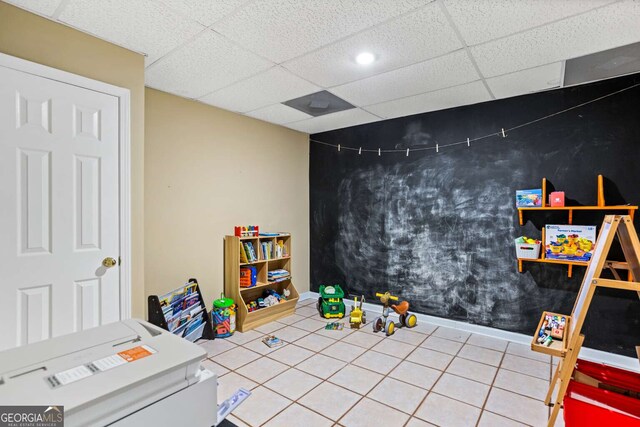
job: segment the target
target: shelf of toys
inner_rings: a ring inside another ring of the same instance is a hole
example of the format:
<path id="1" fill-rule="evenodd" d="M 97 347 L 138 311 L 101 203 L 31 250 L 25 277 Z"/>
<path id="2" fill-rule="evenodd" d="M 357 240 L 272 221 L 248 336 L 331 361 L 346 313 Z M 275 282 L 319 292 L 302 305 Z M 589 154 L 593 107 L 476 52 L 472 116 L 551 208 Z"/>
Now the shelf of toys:
<path id="1" fill-rule="evenodd" d="M 633 220 L 634 214 L 638 207 L 633 205 L 615 205 L 607 206 L 605 202 L 604 191 L 604 180 L 602 175 L 598 175 L 597 180 L 597 205 L 593 206 L 559 206 L 555 203 L 548 201 L 547 188 L 547 182 L 546 178 L 542 178 L 542 187 L 538 202 L 539 206 L 530 206 L 518 207 L 519 224 L 524 226 L 524 213 L 534 211 L 568 211 L 568 219 L 567 224 L 573 225 L 573 211 L 626 211 L 627 215 Z M 584 260 L 558 259 L 548 258 L 545 235 L 545 228 L 543 228 L 540 242 L 544 245 L 538 257 L 517 257 L 518 272 L 523 272 L 523 263 L 528 262 L 555 264 L 567 265 L 568 269 L 567 276 L 572 278 L 574 266 L 584 267 L 588 266 L 589 262 Z M 560 204 L 564 205 L 564 193 L 562 193 L 562 200 Z"/>
<path id="2" fill-rule="evenodd" d="M 299 295 L 292 281 L 291 272 L 291 235 L 287 233 L 258 233 L 259 228 L 255 226 L 240 227 L 241 235 L 225 236 L 225 294 L 234 299 L 238 306 L 236 322 L 236 329 L 243 332 L 274 320 L 294 313 Z M 245 227 L 250 235 L 242 234 Z"/>

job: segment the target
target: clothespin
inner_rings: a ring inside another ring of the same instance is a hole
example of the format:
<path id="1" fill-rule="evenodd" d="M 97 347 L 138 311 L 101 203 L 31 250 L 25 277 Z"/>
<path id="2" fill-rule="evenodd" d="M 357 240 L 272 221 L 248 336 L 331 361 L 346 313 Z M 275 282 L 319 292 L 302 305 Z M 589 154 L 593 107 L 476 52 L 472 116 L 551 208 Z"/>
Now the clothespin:
<path id="1" fill-rule="evenodd" d="M 470 140 L 471 139 L 467 138 L 467 146 L 470 147 Z"/>
<path id="2" fill-rule="evenodd" d="M 506 137 L 505 133 L 504 128 L 501 129 L 502 135 L 503 139 L 504 138 Z"/>
<path id="3" fill-rule="evenodd" d="M 338 148 L 337 148 L 340 153 L 341 150 L 341 146 L 342 145 L 338 144 Z"/>
<path id="4" fill-rule="evenodd" d="M 378 154 L 380 157 L 381 155 L 381 150 L 379 147 Z"/>
<path id="5" fill-rule="evenodd" d="M 407 158 L 409 155 L 409 148 L 407 148 L 406 153 Z"/>
<path id="6" fill-rule="evenodd" d="M 439 151 L 439 145 L 437 142 L 436 147 L 436 153 L 440 152 Z"/>
<path id="7" fill-rule="evenodd" d="M 360 147 L 358 153 L 360 155 L 361 155 L 362 149 L 362 147 Z"/>

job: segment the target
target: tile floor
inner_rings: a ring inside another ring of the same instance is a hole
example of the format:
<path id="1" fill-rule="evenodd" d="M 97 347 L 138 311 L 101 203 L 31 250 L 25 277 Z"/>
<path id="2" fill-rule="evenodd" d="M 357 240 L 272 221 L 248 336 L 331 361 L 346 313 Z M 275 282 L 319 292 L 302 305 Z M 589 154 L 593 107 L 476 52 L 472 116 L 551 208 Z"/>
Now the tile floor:
<path id="1" fill-rule="evenodd" d="M 315 308 L 315 299 L 299 301 L 296 314 L 245 333 L 236 332 L 232 337 L 202 343 L 210 358 L 204 364 L 219 375 L 218 399 L 222 401 L 240 387 L 251 390 L 253 394 L 227 418 L 239 426 L 386 426 L 470 426 L 489 427 L 512 426 L 545 426 L 550 411 L 543 403 L 552 373 L 553 365 L 550 357 L 533 352 L 524 345 L 421 322 L 414 329 L 400 329 L 391 337 L 373 333 L 370 323 L 360 330 L 327 331 Z M 267 334 L 274 334 L 285 341 L 285 346 L 271 349 L 260 341 Z M 556 425 L 563 425 L 561 413 Z"/>

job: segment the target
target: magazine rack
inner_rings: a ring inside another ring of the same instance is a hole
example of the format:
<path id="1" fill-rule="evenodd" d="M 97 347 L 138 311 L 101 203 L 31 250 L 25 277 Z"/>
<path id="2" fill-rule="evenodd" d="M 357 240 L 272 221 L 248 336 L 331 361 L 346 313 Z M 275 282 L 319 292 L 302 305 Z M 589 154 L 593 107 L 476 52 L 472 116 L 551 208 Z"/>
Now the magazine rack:
<path id="1" fill-rule="evenodd" d="M 183 336 L 187 340 L 194 342 L 199 339 L 205 339 L 209 340 L 214 339 L 214 335 L 210 315 L 207 311 L 206 306 L 197 281 L 195 278 L 190 278 L 185 286 L 178 288 L 167 294 L 177 294 L 190 285 L 195 285 L 195 291 L 198 295 L 198 302 L 194 307 L 200 306 L 203 310 L 204 322 L 188 334 Z M 176 334 L 176 331 L 171 331 L 164 314 L 159 296 L 151 294 L 148 298 L 148 321 L 152 324 Z"/>

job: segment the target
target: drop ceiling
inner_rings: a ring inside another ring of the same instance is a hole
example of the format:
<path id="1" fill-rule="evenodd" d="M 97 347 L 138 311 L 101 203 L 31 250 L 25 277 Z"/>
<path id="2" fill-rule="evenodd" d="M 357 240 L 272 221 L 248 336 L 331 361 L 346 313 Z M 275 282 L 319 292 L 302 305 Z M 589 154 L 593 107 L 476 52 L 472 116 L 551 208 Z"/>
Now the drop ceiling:
<path id="1" fill-rule="evenodd" d="M 225 0 L 4 0 L 10 3 L 135 51 L 145 54 L 146 86 L 301 131 L 311 133 L 551 89 L 562 85 L 565 61 L 640 41 L 640 0 Z M 357 108 L 315 117 L 281 103 L 324 90 L 336 95 Z M 368 67 L 355 63 L 355 56 L 364 50 L 374 53 L 377 60 Z"/>

